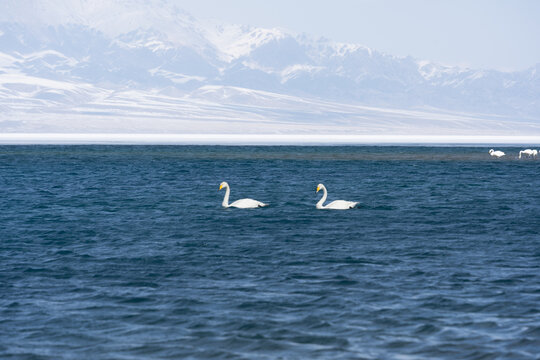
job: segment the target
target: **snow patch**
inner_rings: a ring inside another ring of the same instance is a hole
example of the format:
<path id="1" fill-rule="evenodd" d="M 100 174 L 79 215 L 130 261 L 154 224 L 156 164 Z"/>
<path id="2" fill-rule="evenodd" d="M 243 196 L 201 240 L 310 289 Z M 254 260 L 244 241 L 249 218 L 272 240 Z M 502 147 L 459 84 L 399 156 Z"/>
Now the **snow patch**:
<path id="1" fill-rule="evenodd" d="M 19 59 L 18 59 L 13 56 L 9 55 L 5 53 L 0 52 L 0 68 L 2 68 L 13 67 L 14 65 Z"/>
<path id="2" fill-rule="evenodd" d="M 161 76 L 170 80 L 175 83 L 180 84 L 184 84 L 190 81 L 194 81 L 201 82 L 205 81 L 207 78 L 199 76 L 194 76 L 167 71 L 159 68 L 155 68 L 148 71 L 154 76 Z"/>
<path id="3" fill-rule="evenodd" d="M 368 57 L 372 57 L 373 53 L 372 49 L 369 48 L 362 45 L 357 44 L 341 43 L 333 43 L 331 46 L 335 52 L 335 56 L 343 57 L 351 54 L 361 50 L 361 51 L 365 52 L 368 56 Z"/>
<path id="4" fill-rule="evenodd" d="M 297 64 L 290 66 L 286 67 L 285 69 L 281 71 L 281 83 L 283 84 L 292 79 L 304 73 L 310 74 L 319 72 L 325 69 L 324 67 L 320 66 L 316 66 L 305 64 Z"/>
<path id="5" fill-rule="evenodd" d="M 9 73 L 7 74 L 0 74 L 0 85 L 13 84 L 19 84 L 37 86 L 55 89 L 71 90 L 75 90 L 81 88 L 81 85 L 75 83 L 58 81 L 49 79 L 41 78 L 20 74 Z"/>
<path id="6" fill-rule="evenodd" d="M 255 49 L 269 42 L 282 39 L 287 36 L 285 32 L 277 28 L 270 29 L 256 28 L 251 28 L 246 26 L 236 25 L 214 25 L 214 27 L 208 27 L 204 28 L 206 36 L 209 40 L 221 53 L 225 61 L 230 62 L 236 59 L 249 55 Z"/>
<path id="7" fill-rule="evenodd" d="M 58 63 L 55 65 L 65 65 L 69 66 L 74 67 L 78 65 L 78 61 L 74 58 L 68 57 L 61 53 L 57 51 L 53 50 L 42 50 L 44 51 L 34 52 L 29 54 L 21 55 L 24 61 L 29 62 L 40 60 L 45 61 L 43 62 L 49 63 L 49 67 L 52 68 L 57 67 L 49 62 Z"/>

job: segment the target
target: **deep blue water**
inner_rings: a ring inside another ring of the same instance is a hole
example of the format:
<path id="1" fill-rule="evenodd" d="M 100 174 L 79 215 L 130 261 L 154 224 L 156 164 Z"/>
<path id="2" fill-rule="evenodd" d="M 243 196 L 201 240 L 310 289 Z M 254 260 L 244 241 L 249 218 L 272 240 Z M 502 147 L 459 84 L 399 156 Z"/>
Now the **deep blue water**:
<path id="1" fill-rule="evenodd" d="M 510 155 L 497 161 L 482 147 L 313 147 L 109 146 L 0 146 L 0 359 L 9 359 L 539 359 L 540 350 L 540 160 L 517 160 L 518 148 L 501 148 Z M 220 208 L 224 193 L 217 190 L 221 181 L 229 181 L 232 200 L 247 196 L 271 204 L 268 208 L 245 210 Z M 359 208 L 347 211 L 315 210 L 317 183 L 327 186 L 330 200 L 341 199 L 359 201 Z"/>

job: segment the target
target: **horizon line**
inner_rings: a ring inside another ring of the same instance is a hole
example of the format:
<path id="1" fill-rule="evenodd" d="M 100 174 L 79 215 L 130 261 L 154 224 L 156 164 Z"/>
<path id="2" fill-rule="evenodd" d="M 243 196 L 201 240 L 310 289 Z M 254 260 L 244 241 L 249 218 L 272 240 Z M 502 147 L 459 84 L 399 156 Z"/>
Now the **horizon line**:
<path id="1" fill-rule="evenodd" d="M 376 135 L 326 134 L 206 134 L 186 134 L 176 133 L 172 134 L 158 133 L 0 133 L 0 145 L 156 145 L 367 145 L 416 144 L 421 145 L 428 144 L 439 145 L 443 144 L 454 145 L 540 145 L 540 135 L 416 135 L 388 135 L 380 134 Z"/>

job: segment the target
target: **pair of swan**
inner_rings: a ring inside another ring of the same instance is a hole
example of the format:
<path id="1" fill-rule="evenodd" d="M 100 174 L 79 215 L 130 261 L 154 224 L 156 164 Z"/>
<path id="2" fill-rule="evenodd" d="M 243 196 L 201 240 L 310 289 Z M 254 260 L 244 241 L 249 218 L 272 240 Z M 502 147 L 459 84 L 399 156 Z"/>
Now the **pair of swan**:
<path id="1" fill-rule="evenodd" d="M 223 207 L 227 208 L 231 207 L 240 208 L 255 208 L 264 207 L 268 205 L 262 202 L 252 199 L 247 198 L 238 200 L 233 202 L 234 203 L 229 204 L 230 188 L 227 182 L 222 182 L 219 187 L 219 190 L 225 188 L 226 190 L 224 198 L 222 204 Z M 337 209 L 342 210 L 351 209 L 355 207 L 359 202 L 354 202 L 342 200 L 337 200 L 330 203 L 326 205 L 323 205 L 327 198 L 327 188 L 322 184 L 317 185 L 316 193 L 323 189 L 323 196 L 316 205 L 316 209 Z"/>
<path id="2" fill-rule="evenodd" d="M 519 158 L 520 160 L 524 154 L 528 157 L 532 157 L 536 158 L 538 154 L 538 150 L 528 149 L 524 149 L 526 150 L 521 150 L 519 153 Z M 489 153 L 491 156 L 499 158 L 506 155 L 504 152 L 500 151 L 496 151 L 490 148 Z"/>

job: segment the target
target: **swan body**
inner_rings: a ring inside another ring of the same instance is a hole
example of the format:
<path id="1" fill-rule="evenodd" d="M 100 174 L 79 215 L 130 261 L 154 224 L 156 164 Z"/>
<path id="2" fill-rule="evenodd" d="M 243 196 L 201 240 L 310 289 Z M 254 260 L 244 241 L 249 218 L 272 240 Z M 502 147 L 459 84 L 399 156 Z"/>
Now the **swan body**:
<path id="1" fill-rule="evenodd" d="M 226 187 L 226 190 L 222 205 L 225 208 L 233 207 L 238 208 L 257 208 L 267 206 L 267 204 L 261 202 L 250 198 L 240 199 L 229 204 L 230 188 L 227 182 L 222 182 L 219 187 L 219 190 Z"/>
<path id="2" fill-rule="evenodd" d="M 327 205 L 323 205 L 327 198 L 327 190 L 323 184 L 319 184 L 317 187 L 317 192 L 319 192 L 322 188 L 323 192 L 323 196 L 322 197 L 316 205 L 317 210 L 318 209 L 335 209 L 342 210 L 351 209 L 355 207 L 358 203 L 358 202 L 347 201 L 343 200 L 338 200 L 331 202 Z"/>
<path id="3" fill-rule="evenodd" d="M 527 155 L 529 157 L 534 157 L 536 158 L 538 154 L 538 150 L 526 149 L 519 152 L 519 159 L 523 158 L 522 157 L 522 155 Z"/>
<path id="4" fill-rule="evenodd" d="M 496 151 L 492 149 L 490 149 L 489 152 L 490 155 L 494 157 L 501 158 L 499 157 L 505 156 L 505 153 L 501 151 Z"/>

